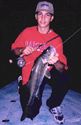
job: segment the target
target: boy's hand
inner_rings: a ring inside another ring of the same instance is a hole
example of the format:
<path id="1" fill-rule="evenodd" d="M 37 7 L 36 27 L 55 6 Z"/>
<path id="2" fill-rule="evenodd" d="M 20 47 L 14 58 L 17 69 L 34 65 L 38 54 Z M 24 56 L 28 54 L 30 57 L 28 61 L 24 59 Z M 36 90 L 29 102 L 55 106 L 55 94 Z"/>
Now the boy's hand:
<path id="1" fill-rule="evenodd" d="M 37 47 L 27 46 L 23 51 L 21 55 L 21 57 L 25 55 L 29 55 L 30 54 L 37 49 L 35 48 Z"/>
<path id="2" fill-rule="evenodd" d="M 55 64 L 59 59 L 58 58 L 58 54 L 56 52 L 55 56 L 54 56 L 51 58 L 50 58 L 48 63 L 51 64 Z"/>

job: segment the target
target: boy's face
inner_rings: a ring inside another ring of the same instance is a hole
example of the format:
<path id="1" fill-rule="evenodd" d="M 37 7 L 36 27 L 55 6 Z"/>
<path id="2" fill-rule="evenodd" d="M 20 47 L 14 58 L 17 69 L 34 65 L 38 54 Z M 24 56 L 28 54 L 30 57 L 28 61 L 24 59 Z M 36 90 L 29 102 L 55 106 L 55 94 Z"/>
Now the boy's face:
<path id="1" fill-rule="evenodd" d="M 49 26 L 51 21 L 53 20 L 54 16 L 47 12 L 47 11 L 44 10 L 39 12 L 35 15 L 35 17 L 37 21 L 39 26 L 43 28 L 46 27 L 48 27 Z"/>

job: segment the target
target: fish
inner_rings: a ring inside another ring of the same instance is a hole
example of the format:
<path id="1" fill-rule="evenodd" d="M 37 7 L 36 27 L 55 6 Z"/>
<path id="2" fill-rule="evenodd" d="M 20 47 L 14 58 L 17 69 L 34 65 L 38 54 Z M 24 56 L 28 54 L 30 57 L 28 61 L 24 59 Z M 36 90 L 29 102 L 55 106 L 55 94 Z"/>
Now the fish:
<path id="1" fill-rule="evenodd" d="M 46 50 L 44 50 L 42 54 L 38 58 L 35 62 L 34 66 L 33 66 L 29 81 L 27 85 L 29 90 L 29 94 L 30 92 L 28 102 L 26 108 L 26 114 L 31 114 L 30 111 L 31 113 L 30 109 L 31 110 L 35 100 L 35 98 L 39 99 L 40 98 L 40 94 L 39 93 L 40 87 L 42 83 L 45 76 L 50 79 L 51 77 L 51 76 L 48 69 L 49 67 L 49 63 L 48 63 L 50 58 L 51 58 L 56 54 L 56 50 L 53 46 L 49 46 Z"/>

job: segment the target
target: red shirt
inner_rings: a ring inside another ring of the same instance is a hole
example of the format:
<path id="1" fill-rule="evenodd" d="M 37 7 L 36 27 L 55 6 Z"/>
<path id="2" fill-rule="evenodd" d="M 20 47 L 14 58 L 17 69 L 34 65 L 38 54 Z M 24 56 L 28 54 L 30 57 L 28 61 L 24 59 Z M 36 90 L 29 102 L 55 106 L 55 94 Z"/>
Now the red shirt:
<path id="1" fill-rule="evenodd" d="M 24 48 L 29 45 L 30 45 L 34 47 L 44 43 L 53 38 L 53 37 L 59 35 L 52 31 L 46 34 L 43 34 L 39 32 L 38 33 L 37 26 L 32 26 L 34 27 L 27 28 L 23 30 L 12 45 L 11 49 L 12 48 L 13 49 L 17 48 L 21 48 L 25 47 Z M 29 78 L 31 70 L 35 60 L 43 51 L 45 49 L 49 46 L 51 45 L 55 47 L 57 52 L 59 56 L 59 60 L 64 64 L 67 65 L 67 60 L 64 54 L 63 53 L 63 45 L 61 37 L 59 36 L 59 37 L 47 43 L 46 45 L 42 46 L 31 54 L 32 55 L 24 56 L 24 58 L 26 62 L 25 66 L 22 68 L 22 74 L 23 80 L 23 84 L 26 84 Z"/>

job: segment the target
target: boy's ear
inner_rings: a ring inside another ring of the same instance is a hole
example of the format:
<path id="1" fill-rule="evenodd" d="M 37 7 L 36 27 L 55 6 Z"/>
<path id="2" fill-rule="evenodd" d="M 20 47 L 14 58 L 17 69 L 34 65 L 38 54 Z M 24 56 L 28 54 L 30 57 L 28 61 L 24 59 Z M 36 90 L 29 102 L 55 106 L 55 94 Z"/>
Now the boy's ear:
<path id="1" fill-rule="evenodd" d="M 35 14 L 35 18 L 37 21 L 37 14 Z"/>
<path id="2" fill-rule="evenodd" d="M 54 19 L 54 16 L 51 17 L 51 23 Z"/>

